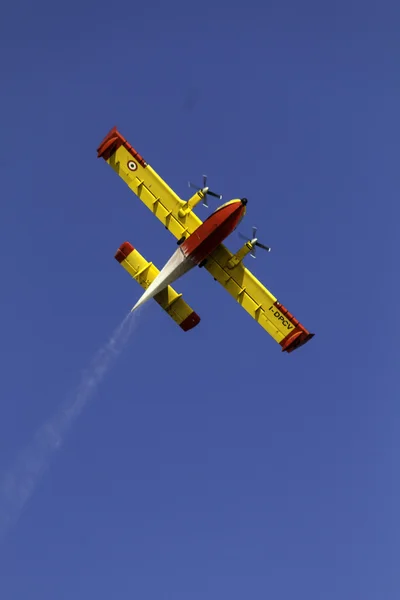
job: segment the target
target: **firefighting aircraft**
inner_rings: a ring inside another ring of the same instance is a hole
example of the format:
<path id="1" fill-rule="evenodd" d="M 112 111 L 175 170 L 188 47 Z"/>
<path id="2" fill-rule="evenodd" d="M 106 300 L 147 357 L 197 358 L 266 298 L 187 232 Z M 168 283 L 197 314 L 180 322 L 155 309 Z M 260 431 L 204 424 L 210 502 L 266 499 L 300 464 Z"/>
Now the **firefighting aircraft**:
<path id="1" fill-rule="evenodd" d="M 247 198 L 234 199 L 217 208 L 203 223 L 193 210 L 201 202 L 207 206 L 207 196 L 222 197 L 209 190 L 205 177 L 202 185 L 188 201 L 182 200 L 114 127 L 106 136 L 97 149 L 98 157 L 104 159 L 117 173 L 128 186 L 177 239 L 178 248 L 160 272 L 152 262 L 148 262 L 129 242 L 123 242 L 114 257 L 145 290 L 132 311 L 151 298 L 155 299 L 185 332 L 199 324 L 200 318 L 171 286 L 173 282 L 197 265 L 206 269 L 233 297 L 280 345 L 283 351 L 289 353 L 308 342 L 313 336 L 261 283 L 243 264 L 244 257 L 250 253 L 253 257 L 256 248 L 269 249 L 258 241 L 254 227 L 252 237 L 234 254 L 222 244 L 223 240 L 232 233 L 245 215 Z"/>

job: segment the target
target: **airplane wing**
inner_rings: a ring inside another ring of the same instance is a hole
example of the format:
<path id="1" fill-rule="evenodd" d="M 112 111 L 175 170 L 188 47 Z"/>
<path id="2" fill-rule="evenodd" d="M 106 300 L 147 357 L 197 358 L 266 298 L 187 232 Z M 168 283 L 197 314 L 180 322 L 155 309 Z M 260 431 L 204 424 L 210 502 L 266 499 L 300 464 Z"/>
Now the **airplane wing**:
<path id="1" fill-rule="evenodd" d="M 148 288 L 150 284 L 155 278 L 158 275 L 159 271 L 152 262 L 148 262 L 129 242 L 124 242 L 119 248 L 115 254 L 115 258 L 124 268 L 144 289 Z M 153 298 L 171 317 L 185 332 L 193 328 L 200 322 L 200 318 L 187 303 L 183 300 L 182 295 L 177 293 L 170 285 L 166 287 Z"/>
<path id="2" fill-rule="evenodd" d="M 178 240 L 183 236 L 188 236 L 203 223 L 200 218 L 193 212 L 185 201 L 181 199 L 114 127 L 103 140 L 97 150 L 98 156 L 103 158 L 117 173 L 128 186 Z"/>
<path id="3" fill-rule="evenodd" d="M 283 351 L 289 353 L 308 342 L 314 335 L 304 328 L 299 322 L 277 299 L 241 262 L 231 267 L 234 255 L 222 244 L 208 257 L 205 268 L 235 299 L 281 346 Z"/>
<path id="4" fill-rule="evenodd" d="M 178 240 L 191 234 L 202 224 L 201 220 L 192 210 L 193 206 L 181 199 L 114 127 L 103 140 L 97 150 L 98 156 L 103 158 L 117 173 L 128 186 Z M 234 256 L 222 243 L 207 260 L 205 267 L 213 276 L 236 300 L 282 347 L 282 351 L 291 352 L 311 339 L 314 335 L 306 330 L 299 322 L 262 284 L 240 261 L 236 266 L 227 266 Z M 131 259 L 140 261 L 137 272 L 149 264 L 139 255 L 134 254 Z M 129 261 L 122 264 L 136 279 L 134 268 L 130 270 Z"/>

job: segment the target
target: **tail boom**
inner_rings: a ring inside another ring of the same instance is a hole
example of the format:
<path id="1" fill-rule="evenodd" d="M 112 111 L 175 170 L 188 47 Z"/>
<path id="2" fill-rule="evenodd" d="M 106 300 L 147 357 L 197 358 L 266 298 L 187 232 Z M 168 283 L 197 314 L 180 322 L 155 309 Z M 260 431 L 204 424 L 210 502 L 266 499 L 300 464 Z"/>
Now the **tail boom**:
<path id="1" fill-rule="evenodd" d="M 149 296 L 145 297 L 144 302 L 152 297 L 171 317 L 180 327 L 184 331 L 188 331 L 196 326 L 200 322 L 200 318 L 187 303 L 183 300 L 182 295 L 178 293 L 170 286 L 161 281 L 160 290 L 153 288 Z M 114 257 L 124 268 L 141 286 L 146 292 L 154 283 L 160 272 L 152 262 L 148 262 L 129 242 L 124 242 L 118 249 Z M 141 304 L 140 299 L 132 310 L 133 310 Z"/>
<path id="2" fill-rule="evenodd" d="M 184 274 L 193 268 L 195 264 L 190 258 L 185 255 L 180 247 L 179 247 L 159 272 L 132 309 L 133 311 L 150 299 L 156 296 L 160 292 L 164 290 L 168 285 L 174 282 Z"/>

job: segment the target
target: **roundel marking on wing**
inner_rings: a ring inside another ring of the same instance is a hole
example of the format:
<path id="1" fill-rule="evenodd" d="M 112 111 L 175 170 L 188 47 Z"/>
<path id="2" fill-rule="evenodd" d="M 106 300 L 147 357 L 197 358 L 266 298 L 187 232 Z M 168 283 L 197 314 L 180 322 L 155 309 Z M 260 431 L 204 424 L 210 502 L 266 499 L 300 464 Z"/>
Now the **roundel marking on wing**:
<path id="1" fill-rule="evenodd" d="M 137 165 L 133 160 L 129 160 L 127 164 L 129 170 L 134 171 L 138 170 L 137 169 Z"/>

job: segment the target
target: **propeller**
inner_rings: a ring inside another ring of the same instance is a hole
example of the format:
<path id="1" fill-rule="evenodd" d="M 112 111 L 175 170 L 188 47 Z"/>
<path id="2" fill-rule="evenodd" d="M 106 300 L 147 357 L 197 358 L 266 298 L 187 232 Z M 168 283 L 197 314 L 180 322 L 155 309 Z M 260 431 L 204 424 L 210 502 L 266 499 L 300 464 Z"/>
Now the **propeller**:
<path id="1" fill-rule="evenodd" d="M 252 244 L 253 248 L 250 254 L 253 258 L 256 258 L 256 247 L 259 247 L 269 252 L 271 251 L 271 248 L 265 245 L 258 241 L 258 238 L 256 237 L 257 227 L 253 226 L 252 231 L 252 239 L 249 240 L 247 236 L 242 235 L 244 234 L 239 233 L 239 236 Z"/>
<path id="2" fill-rule="evenodd" d="M 203 175 L 203 187 L 199 187 L 195 185 L 190 182 L 188 182 L 189 187 L 193 188 L 197 190 L 201 190 L 204 195 L 203 204 L 204 206 L 208 207 L 207 198 L 208 195 L 214 197 L 215 197 L 221 200 L 222 199 L 222 195 L 217 194 L 209 189 L 206 184 L 207 184 L 207 175 Z"/>

